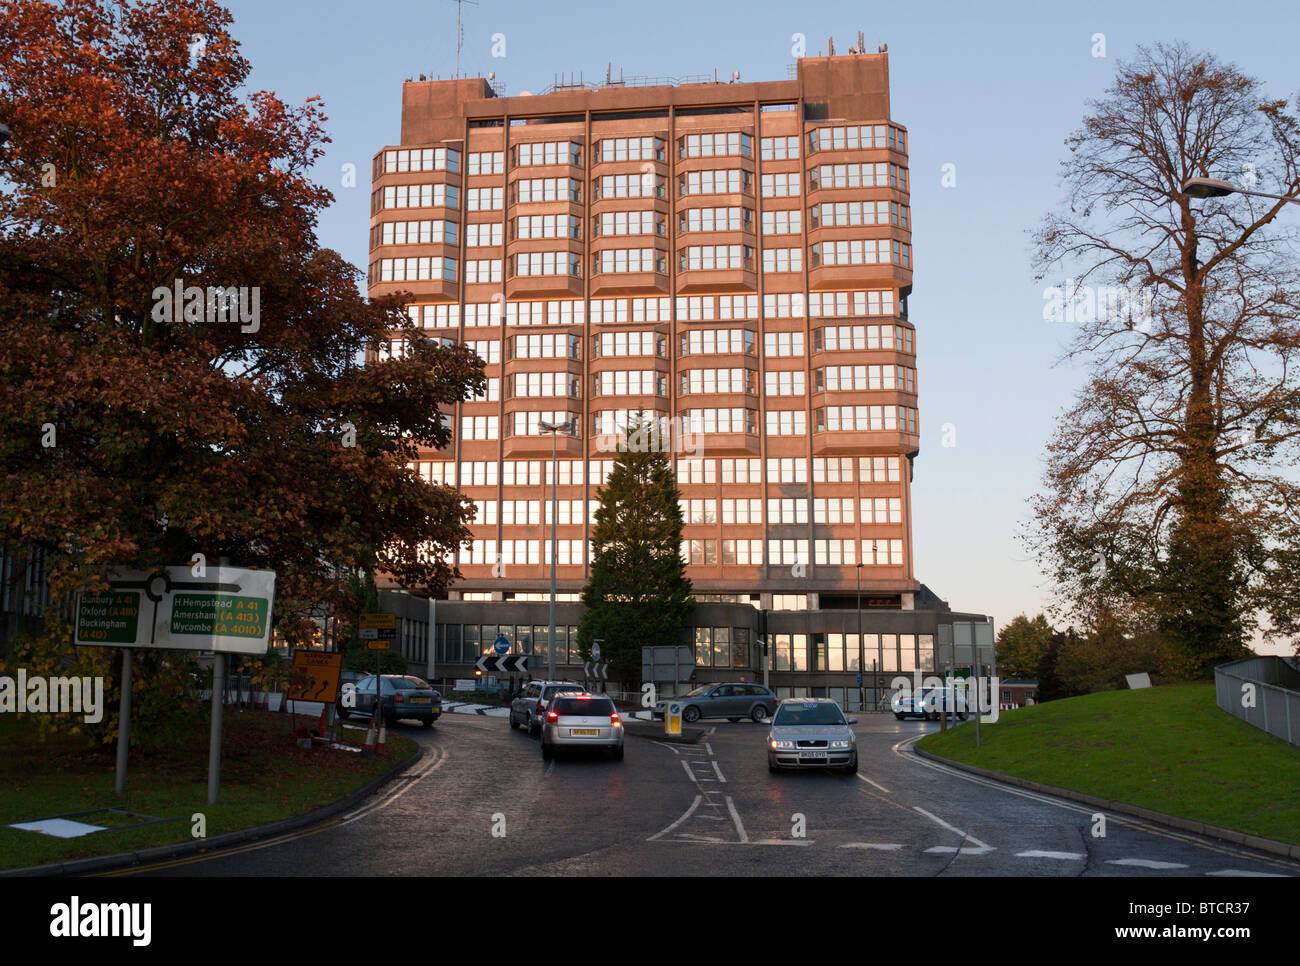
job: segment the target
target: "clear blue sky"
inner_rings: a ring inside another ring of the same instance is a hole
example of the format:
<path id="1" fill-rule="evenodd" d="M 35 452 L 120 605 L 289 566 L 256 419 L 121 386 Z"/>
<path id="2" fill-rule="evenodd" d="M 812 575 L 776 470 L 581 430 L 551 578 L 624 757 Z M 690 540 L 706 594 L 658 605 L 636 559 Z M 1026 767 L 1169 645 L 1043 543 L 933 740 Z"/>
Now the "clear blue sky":
<path id="1" fill-rule="evenodd" d="M 740 74 L 747 81 L 785 79 L 795 32 L 806 35 L 809 54 L 824 52 L 828 35 L 844 53 L 862 29 L 869 49 L 889 44 L 893 116 L 910 129 L 915 273 L 909 316 L 917 327 L 922 440 L 913 489 L 916 575 L 956 608 L 994 614 L 999 626 L 1020 612 L 1036 613 L 1047 602 L 1044 578 L 1015 538 L 1029 496 L 1039 485 L 1045 440 L 1082 375 L 1056 363 L 1069 332 L 1044 321 L 1042 285 L 1033 281 L 1027 232 L 1058 200 L 1063 141 L 1138 44 L 1184 40 L 1259 78 L 1273 97 L 1295 96 L 1295 1 L 1250 4 L 1094 2 L 1060 5 L 1037 2 L 866 4 L 859 2 L 776 3 L 765 0 L 510 3 L 484 0 L 464 7 L 463 73 L 495 73 L 508 94 L 546 89 L 557 72 L 584 72 L 588 82 L 602 78 L 608 61 L 628 75 Z M 237 0 L 229 4 L 244 54 L 253 64 L 252 89 L 271 89 L 291 104 L 322 95 L 333 141 L 319 168 L 319 180 L 335 189 L 336 203 L 320 220 L 319 239 L 360 267 L 367 263 L 369 163 L 376 150 L 399 139 L 402 80 L 420 73 L 449 76 L 455 71 L 456 2 Z M 339 188 L 342 164 L 357 165 L 358 187 Z M 957 187 L 941 188 L 941 168 L 956 164 Z M 943 424 L 955 425 L 956 447 L 940 446 Z M 492 57 L 493 34 L 505 35 L 505 58 Z M 1094 34 L 1105 36 L 1106 57 L 1093 57 Z"/>

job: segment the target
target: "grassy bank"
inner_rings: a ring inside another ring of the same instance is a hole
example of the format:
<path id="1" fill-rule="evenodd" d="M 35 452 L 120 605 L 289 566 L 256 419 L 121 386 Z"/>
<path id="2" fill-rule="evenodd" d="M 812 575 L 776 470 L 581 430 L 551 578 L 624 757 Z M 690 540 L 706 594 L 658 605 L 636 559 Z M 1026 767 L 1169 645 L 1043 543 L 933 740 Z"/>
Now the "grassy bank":
<path id="1" fill-rule="evenodd" d="M 926 736 L 918 745 L 934 754 L 1011 775 L 1289 843 L 1300 844 L 1300 750 L 1217 709 L 1213 685 L 1197 684 L 1101 693 L 1037 705 L 1001 715 L 997 724 L 982 726 L 983 747 L 975 748 L 973 726 Z"/>
<path id="2" fill-rule="evenodd" d="M 195 812 L 205 815 L 207 837 L 292 817 L 339 800 L 380 775 L 416 750 L 414 740 L 388 732 L 388 759 L 364 759 L 358 754 L 321 748 L 298 749 L 291 730 L 291 716 L 268 712 L 237 712 L 232 709 L 225 714 L 219 805 L 206 806 L 208 737 L 206 726 L 170 748 L 145 754 L 133 754 L 129 762 L 126 795 L 114 794 L 114 749 L 88 750 L 84 736 L 56 737 L 41 741 L 32 715 L 0 714 L 0 868 L 17 868 L 191 841 Z M 74 819 L 112 829 L 72 839 L 62 839 L 5 826 L 56 815 L 112 807 L 176 821 L 140 826 L 135 818 L 98 814 Z M 344 741 L 360 745 L 365 732 L 343 729 Z M 299 715 L 298 724 L 310 723 Z"/>

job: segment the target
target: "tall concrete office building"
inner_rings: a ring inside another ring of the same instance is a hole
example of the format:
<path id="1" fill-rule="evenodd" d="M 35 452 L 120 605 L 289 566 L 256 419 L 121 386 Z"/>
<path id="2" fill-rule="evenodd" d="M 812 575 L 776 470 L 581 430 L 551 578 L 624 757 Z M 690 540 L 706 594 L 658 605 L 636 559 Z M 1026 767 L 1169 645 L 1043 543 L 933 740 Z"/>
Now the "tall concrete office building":
<path id="1" fill-rule="evenodd" d="M 486 79 L 420 80 L 404 84 L 401 141 L 374 156 L 369 278 L 371 295 L 410 292 L 410 318 L 431 334 L 473 345 L 486 362 L 487 391 L 448 414 L 456 438 L 445 451 L 423 453 L 417 469 L 430 482 L 457 486 L 478 508 L 473 544 L 457 561 L 463 577 L 437 609 L 438 643 L 432 655 L 413 624 L 406 656 L 442 677 L 463 676 L 500 635 L 544 666 L 550 581 L 552 448 L 558 452 L 558 664 L 568 672 L 579 661 L 571 642 L 589 562 L 589 533 L 599 490 L 614 460 L 610 443 L 638 411 L 652 419 L 671 450 L 685 518 L 683 553 L 699 602 L 691 635 L 699 681 L 768 678 L 781 696 L 827 695 L 856 708 L 860 652 L 869 707 L 896 673 L 932 669 L 954 622 L 982 617 L 954 614 L 919 582 L 913 568 L 911 483 L 920 443 L 918 355 L 926 336 L 908 317 L 914 270 L 907 129 L 891 118 L 887 52 L 800 59 L 792 79 L 753 83 L 737 79 L 561 86 L 536 95 L 497 96 Z M 554 438 L 542 425 L 568 423 Z"/>

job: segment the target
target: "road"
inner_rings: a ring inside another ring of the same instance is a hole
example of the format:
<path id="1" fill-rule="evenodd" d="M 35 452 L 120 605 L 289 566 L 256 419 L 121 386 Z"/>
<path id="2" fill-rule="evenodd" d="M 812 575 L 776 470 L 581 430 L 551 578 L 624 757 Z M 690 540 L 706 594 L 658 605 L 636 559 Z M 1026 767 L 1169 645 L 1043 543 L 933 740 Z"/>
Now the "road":
<path id="1" fill-rule="evenodd" d="M 856 726 L 861 764 L 857 777 L 822 773 L 768 774 L 763 743 L 767 728 L 750 722 L 703 722 L 711 731 L 699 745 L 675 745 L 629 736 L 623 763 L 590 758 L 543 762 L 537 742 L 499 718 L 448 714 L 432 730 L 400 725 L 426 751 L 421 761 L 353 812 L 318 826 L 276 839 L 132 870 L 135 874 L 200 876 L 349 875 L 388 876 L 561 875 L 1076 876 L 1296 876 L 1300 865 L 1269 855 L 1112 814 L 1104 816 L 1104 834 L 1091 808 L 989 782 L 924 760 L 910 752 L 914 741 L 938 723 L 896 720 L 887 715 L 864 715 Z"/>

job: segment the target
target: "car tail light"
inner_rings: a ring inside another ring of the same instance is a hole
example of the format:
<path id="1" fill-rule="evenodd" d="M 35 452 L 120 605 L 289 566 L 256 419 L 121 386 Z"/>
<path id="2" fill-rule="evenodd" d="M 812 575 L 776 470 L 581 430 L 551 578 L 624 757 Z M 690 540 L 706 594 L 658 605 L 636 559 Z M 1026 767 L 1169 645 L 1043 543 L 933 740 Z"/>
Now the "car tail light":
<path id="1" fill-rule="evenodd" d="M 558 712 L 553 710 L 548 712 L 546 716 L 548 723 L 554 723 L 558 721 Z"/>
<path id="2" fill-rule="evenodd" d="M 395 694 L 394 699 L 394 703 L 401 703 L 404 701 L 404 697 L 403 692 L 399 691 Z"/>
<path id="3" fill-rule="evenodd" d="M 611 723 L 619 723 L 621 720 L 619 713 L 616 711 L 612 711 L 610 714 Z"/>

